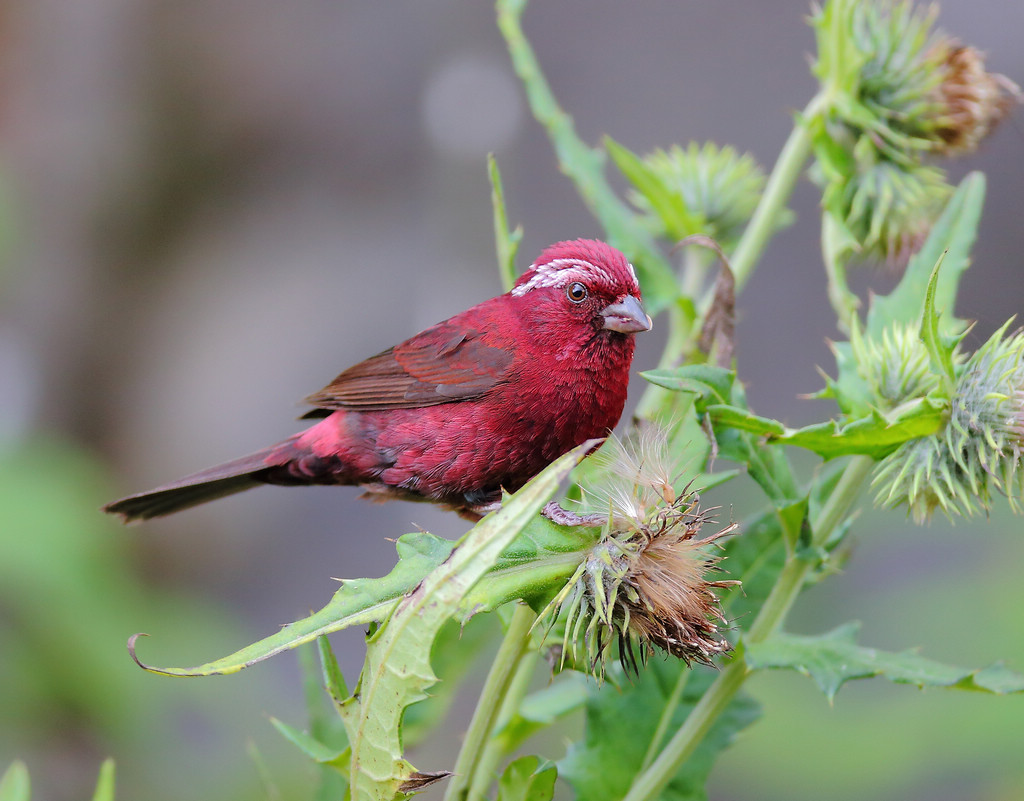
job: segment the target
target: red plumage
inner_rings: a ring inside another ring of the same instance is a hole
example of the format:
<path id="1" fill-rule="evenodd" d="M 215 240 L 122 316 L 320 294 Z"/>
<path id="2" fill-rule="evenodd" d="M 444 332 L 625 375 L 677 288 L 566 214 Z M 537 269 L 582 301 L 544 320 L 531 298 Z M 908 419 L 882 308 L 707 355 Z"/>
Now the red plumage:
<path id="1" fill-rule="evenodd" d="M 164 515 L 264 483 L 358 485 L 379 496 L 431 501 L 470 515 L 479 514 L 500 499 L 501 490 L 514 491 L 561 454 L 591 438 L 606 436 L 623 412 L 636 332 L 650 329 L 633 268 L 619 251 L 598 240 L 578 240 L 554 244 L 523 274 L 509 293 L 487 300 L 343 372 L 325 388 L 306 399 L 315 408 L 304 417 L 322 418 L 308 429 L 270 448 L 107 505 L 104 510 L 132 520 Z"/>

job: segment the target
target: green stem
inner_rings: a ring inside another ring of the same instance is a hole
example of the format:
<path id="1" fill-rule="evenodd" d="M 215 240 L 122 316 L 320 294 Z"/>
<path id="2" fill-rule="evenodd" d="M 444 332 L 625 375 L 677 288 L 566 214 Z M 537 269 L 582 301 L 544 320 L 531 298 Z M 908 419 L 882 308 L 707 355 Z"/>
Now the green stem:
<path id="1" fill-rule="evenodd" d="M 641 765 L 641 770 L 647 769 L 653 761 L 663 740 L 677 708 L 682 698 L 689 678 L 692 674 L 692 670 L 681 670 L 674 688 L 663 709 L 657 726 Z"/>
<path id="2" fill-rule="evenodd" d="M 683 725 L 669 741 L 650 767 L 640 772 L 622 801 L 650 801 L 657 797 L 690 756 L 742 686 L 749 672 L 741 653 L 723 670 L 694 707 Z M 796 556 L 790 556 L 769 596 L 744 638 L 745 643 L 761 642 L 771 636 L 781 625 L 800 592 L 813 563 Z M 827 501 L 818 511 L 811 522 L 814 546 L 827 542 L 833 531 L 849 513 L 870 473 L 873 462 L 868 456 L 858 456 L 851 459 Z"/>
<path id="3" fill-rule="evenodd" d="M 823 111 L 827 105 L 827 95 L 820 93 L 812 99 L 796 122 L 774 166 L 761 199 L 730 260 L 738 292 L 747 281 L 775 230 L 779 215 L 784 209 L 811 153 L 812 139 L 807 120 Z"/>
<path id="4" fill-rule="evenodd" d="M 528 645 L 536 615 L 526 603 L 517 603 L 507 631 L 487 677 L 454 768 L 454 774 L 444 797 L 445 801 L 466 801 L 472 783 L 486 745 L 490 737 L 500 708 Z"/>
<path id="5" fill-rule="evenodd" d="M 842 234 L 834 218 L 827 211 L 822 213 L 822 227 L 821 242 L 823 261 L 828 281 L 827 295 L 837 316 L 837 328 L 846 335 L 850 334 L 854 318 L 860 305 L 858 297 L 849 289 L 845 264 L 849 251 L 849 246 L 844 240 L 849 239 L 849 235 Z"/>
<path id="6" fill-rule="evenodd" d="M 523 655 L 503 701 L 494 725 L 494 732 L 500 732 L 518 711 L 530 685 L 539 652 L 531 650 Z M 505 744 L 500 737 L 491 737 L 487 743 L 478 764 L 470 786 L 468 797 L 469 801 L 478 801 L 484 797 L 486 792 L 496 775 L 496 770 L 501 759 L 507 755 Z"/>

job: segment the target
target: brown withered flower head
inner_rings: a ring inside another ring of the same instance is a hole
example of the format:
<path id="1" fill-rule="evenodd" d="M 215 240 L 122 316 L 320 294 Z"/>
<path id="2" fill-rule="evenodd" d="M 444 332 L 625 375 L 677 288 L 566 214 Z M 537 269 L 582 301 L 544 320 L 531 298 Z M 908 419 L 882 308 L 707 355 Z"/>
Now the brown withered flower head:
<path id="1" fill-rule="evenodd" d="M 944 55 L 941 67 L 943 78 L 933 92 L 939 108 L 935 127 L 936 149 L 939 153 L 952 156 L 972 152 L 1000 121 L 1024 98 L 1019 87 L 1004 75 L 986 72 L 983 54 L 975 48 L 962 45 L 952 40 L 945 40 L 936 45 Z"/>
<path id="2" fill-rule="evenodd" d="M 707 664 L 732 647 L 721 631 L 727 624 L 715 592 L 740 584 L 736 581 L 717 579 L 720 557 L 714 552 L 719 540 L 737 530 L 735 523 L 706 535 L 702 530 L 713 521 L 710 510 L 701 510 L 697 493 L 687 487 L 677 494 L 673 474 L 667 469 L 665 433 L 651 425 L 627 443 L 611 441 L 601 476 L 583 489 L 609 516 L 602 536 L 561 592 L 554 598 L 545 614 L 552 623 L 559 617 L 564 626 L 561 654 L 601 677 L 614 643 L 624 667 L 634 670 L 657 648 L 685 661 Z"/>

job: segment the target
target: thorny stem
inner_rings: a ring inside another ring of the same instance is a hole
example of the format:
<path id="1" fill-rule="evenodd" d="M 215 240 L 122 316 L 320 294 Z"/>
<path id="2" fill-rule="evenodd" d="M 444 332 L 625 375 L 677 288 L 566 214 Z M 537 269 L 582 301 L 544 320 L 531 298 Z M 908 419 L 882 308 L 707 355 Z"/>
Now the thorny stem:
<path id="1" fill-rule="evenodd" d="M 454 774 L 444 797 L 444 801 L 466 801 L 486 745 L 493 730 L 498 713 L 529 642 L 533 625 L 537 616 L 526 603 L 517 603 L 508 629 L 489 672 L 454 767 Z"/>
<path id="2" fill-rule="evenodd" d="M 656 798 L 690 756 L 742 686 L 749 672 L 741 652 L 726 666 L 694 707 L 683 725 L 669 741 L 650 767 L 640 772 L 622 801 L 649 801 Z M 773 588 L 744 639 L 747 644 L 763 641 L 778 630 L 796 599 L 813 564 L 797 555 L 790 555 Z M 874 461 L 868 456 L 856 456 L 851 459 L 828 500 L 811 521 L 813 536 L 812 544 L 819 546 L 826 542 L 851 509 L 868 477 Z"/>

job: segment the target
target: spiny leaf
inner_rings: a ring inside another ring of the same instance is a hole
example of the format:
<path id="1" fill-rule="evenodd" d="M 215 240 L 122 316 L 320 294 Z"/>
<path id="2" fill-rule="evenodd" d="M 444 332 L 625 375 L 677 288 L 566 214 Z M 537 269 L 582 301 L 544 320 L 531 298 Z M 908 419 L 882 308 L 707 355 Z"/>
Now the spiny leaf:
<path id="1" fill-rule="evenodd" d="M 143 663 L 135 655 L 136 636 L 130 639 L 130 652 L 140 666 L 149 671 L 163 675 L 190 677 L 232 674 L 282 652 L 312 641 L 321 636 L 348 628 L 384 621 L 394 608 L 399 597 L 410 591 L 451 553 L 454 543 L 426 532 L 414 532 L 400 537 L 396 545 L 400 562 L 383 578 L 345 580 L 327 605 L 310 616 L 283 627 L 273 634 L 228 656 L 194 667 L 159 667 Z M 542 609 L 551 593 L 561 587 L 578 565 L 580 553 L 591 546 L 597 533 L 595 529 L 557 526 L 537 515 L 522 531 L 497 562 L 487 582 L 472 588 L 463 601 L 459 614 L 464 618 L 476 613 L 491 610 L 513 599 L 521 598 Z"/>
<path id="2" fill-rule="evenodd" d="M 940 315 L 935 306 L 938 281 L 945 252 L 936 261 L 927 285 L 920 329 L 920 336 L 929 354 L 933 370 L 944 377 L 945 382 L 951 393 L 956 379 L 953 357 L 957 339 L 943 337 L 940 328 Z"/>
<path id="3" fill-rule="evenodd" d="M 420 782 L 420 777 L 436 780 L 437 774 L 420 774 L 403 756 L 401 720 L 407 706 L 425 698 L 427 689 L 437 681 L 429 660 L 432 643 L 443 625 L 457 612 L 466 594 L 491 569 L 500 555 L 554 493 L 561 481 L 595 442 L 588 442 L 555 461 L 507 501 L 500 510 L 491 514 L 469 531 L 443 563 L 429 573 L 411 592 L 402 597 L 386 622 L 368 638 L 365 664 L 355 693 L 338 707 L 351 743 L 350 783 L 352 801 L 391 801 L 396 795 L 413 789 L 409 782 Z"/>
<path id="4" fill-rule="evenodd" d="M 394 607 L 399 597 L 413 588 L 431 570 L 447 558 L 453 546 L 452 542 L 423 531 L 402 536 L 395 544 L 400 558 L 394 569 L 384 578 L 346 580 L 324 608 L 310 616 L 283 627 L 274 634 L 223 658 L 194 667 L 158 667 L 142 663 L 135 655 L 136 634 L 129 641 L 129 650 L 139 665 L 148 671 L 164 675 L 191 677 L 231 674 L 284 651 L 314 640 L 320 636 L 354 626 L 363 626 L 385 619 Z"/>
<path id="5" fill-rule="evenodd" d="M 705 403 L 729 403 L 732 398 L 732 390 L 736 372 L 724 368 L 705 364 L 691 364 L 676 368 L 655 369 L 642 372 L 641 376 L 646 380 L 658 386 L 674 391 L 692 393 L 698 396 Z"/>
<path id="6" fill-rule="evenodd" d="M 705 410 L 717 427 L 726 427 L 763 437 L 769 441 L 800 447 L 814 452 L 827 459 L 854 454 L 864 454 L 881 459 L 904 442 L 934 433 L 945 423 L 948 405 L 943 399 L 921 398 L 910 402 L 887 414 L 875 411 L 870 414 L 845 423 L 831 420 L 797 429 L 788 428 L 778 421 L 754 415 L 747 410 L 727 405 L 708 405 Z"/>
<path id="7" fill-rule="evenodd" d="M 763 642 L 747 644 L 744 655 L 750 669 L 781 668 L 792 669 L 810 676 L 831 702 L 843 683 L 849 680 L 881 676 L 893 682 L 911 684 L 921 687 L 943 687 L 974 690 L 996 694 L 1024 693 L 1024 677 L 998 664 L 978 671 L 950 666 L 922 657 L 913 651 L 890 653 L 857 645 L 855 641 L 860 624 L 852 621 L 824 635 L 808 636 L 780 633 Z"/>

